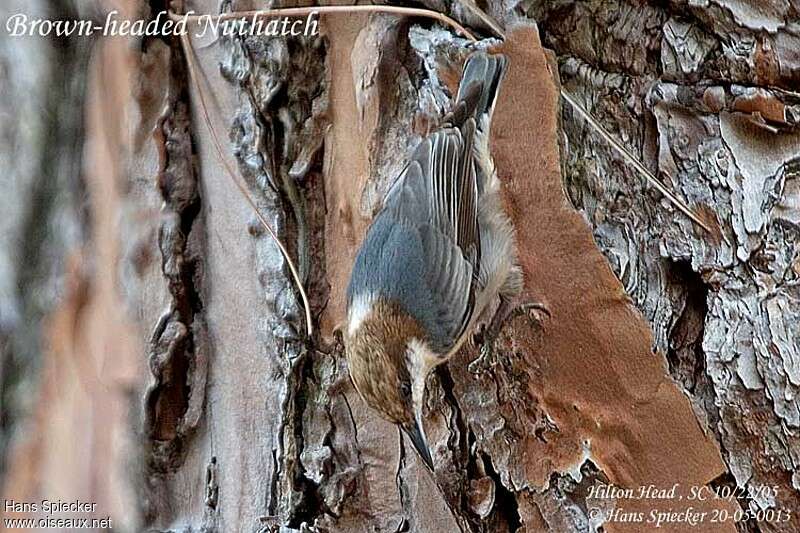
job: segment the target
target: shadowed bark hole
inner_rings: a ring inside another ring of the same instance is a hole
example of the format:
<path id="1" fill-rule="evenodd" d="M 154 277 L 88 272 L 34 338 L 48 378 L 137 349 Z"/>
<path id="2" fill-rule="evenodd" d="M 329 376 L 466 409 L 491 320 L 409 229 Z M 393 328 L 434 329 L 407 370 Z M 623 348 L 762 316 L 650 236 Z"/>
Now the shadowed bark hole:
<path id="1" fill-rule="evenodd" d="M 705 356 L 702 346 L 707 308 L 708 289 L 700 275 L 692 270 L 689 261 L 676 261 L 668 263 L 667 274 L 671 282 L 682 288 L 684 300 L 683 310 L 676 320 L 669 336 L 669 347 L 667 358 L 671 375 L 691 393 L 696 394 L 698 383 L 705 381 Z"/>
<path id="2" fill-rule="evenodd" d="M 519 506 L 515 494 L 505 487 L 499 474 L 495 469 L 490 457 L 486 454 L 482 454 L 486 473 L 494 482 L 495 486 L 495 502 L 494 511 L 507 523 L 509 532 L 514 532 L 518 530 L 523 526 L 519 512 Z"/>

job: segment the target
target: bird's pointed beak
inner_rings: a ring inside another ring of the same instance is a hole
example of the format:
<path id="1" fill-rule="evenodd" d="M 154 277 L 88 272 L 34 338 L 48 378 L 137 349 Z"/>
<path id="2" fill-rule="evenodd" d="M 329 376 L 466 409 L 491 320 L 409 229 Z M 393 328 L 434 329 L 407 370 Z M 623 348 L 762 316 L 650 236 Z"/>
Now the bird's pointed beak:
<path id="1" fill-rule="evenodd" d="M 414 423 L 401 426 L 402 428 L 413 444 L 423 462 L 429 469 L 432 473 L 434 471 L 433 460 L 428 447 L 422 425 L 418 419 Z"/>

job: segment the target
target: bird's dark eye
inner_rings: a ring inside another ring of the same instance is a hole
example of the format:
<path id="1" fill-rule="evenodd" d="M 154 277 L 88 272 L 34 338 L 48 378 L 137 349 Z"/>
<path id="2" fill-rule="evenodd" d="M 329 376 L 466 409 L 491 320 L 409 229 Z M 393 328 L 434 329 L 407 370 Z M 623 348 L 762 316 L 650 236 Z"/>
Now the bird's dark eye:
<path id="1" fill-rule="evenodd" d="M 401 393 L 404 398 L 410 398 L 411 394 L 411 387 L 409 383 L 408 382 L 405 382 L 401 383 L 400 388 Z"/>

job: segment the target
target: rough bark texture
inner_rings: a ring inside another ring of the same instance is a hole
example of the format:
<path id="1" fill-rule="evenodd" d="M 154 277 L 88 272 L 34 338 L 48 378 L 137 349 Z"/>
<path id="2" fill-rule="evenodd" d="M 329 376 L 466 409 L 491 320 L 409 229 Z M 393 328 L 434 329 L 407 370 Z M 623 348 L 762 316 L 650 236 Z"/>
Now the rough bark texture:
<path id="1" fill-rule="evenodd" d="M 785 508 L 798 511 L 798 415 L 796 367 L 798 351 L 798 221 L 797 184 L 800 141 L 798 126 L 800 66 L 797 4 L 777 2 L 712 2 L 698 7 L 679 2 L 644 7 L 621 3 L 563 3 L 556 8 L 533 2 L 525 11 L 539 20 L 547 42 L 560 56 L 560 69 L 565 86 L 581 95 L 588 108 L 675 190 L 714 221 L 714 236 L 699 235 L 687 220 L 669 209 L 601 143 L 594 142 L 584 123 L 565 110 L 565 180 L 569 196 L 593 226 L 595 239 L 631 296 L 653 326 L 655 349 L 668 358 L 670 372 L 690 397 L 700 421 L 718 440 L 727 472 L 716 481 L 756 491 L 761 485 L 779 486 L 777 497 L 761 495 L 740 503 L 754 509 Z M 740 525 L 741 530 L 788 531 L 798 528 L 796 518 L 789 524 L 749 521 Z"/>
<path id="2" fill-rule="evenodd" d="M 505 2 L 484 6 L 508 31 L 506 43 L 490 38 L 474 44 L 426 21 L 382 15 L 324 16 L 318 37 L 225 37 L 184 50 L 177 39 L 103 39 L 91 41 L 0 40 L 0 156 L 6 173 L 0 253 L 0 344 L 2 355 L 3 498 L 94 500 L 121 530 L 333 532 L 396 531 L 648 531 L 651 526 L 614 519 L 613 510 L 686 509 L 688 501 L 589 498 L 591 486 L 678 488 L 684 498 L 691 487 L 739 487 L 755 496 L 690 503 L 698 511 L 790 510 L 791 520 L 662 525 L 662 531 L 797 531 L 800 527 L 799 361 L 800 189 L 799 7 L 793 2 Z M 476 376 L 466 369 L 478 350 L 468 346 L 428 380 L 425 423 L 437 469 L 430 476 L 396 429 L 365 406 L 350 383 L 336 328 L 344 317 L 344 293 L 352 259 L 372 216 L 415 142 L 448 111 L 465 56 L 476 46 L 500 50 L 511 58 L 492 130 L 492 149 L 517 234 L 527 299 L 545 303 L 552 316 L 538 325 L 517 317 L 501 337 L 495 367 Z M 714 226 L 707 234 L 666 203 L 558 98 L 559 83 L 580 98 L 597 119 Z M 317 333 L 306 340 L 303 308 L 284 259 L 231 182 L 226 165 L 243 178 L 260 211 L 292 253 L 309 294 Z M 169 6 L 153 1 L 94 6 L 81 2 L 62 18 L 119 8 L 129 17 L 148 17 Z M 261 2 L 199 0 L 172 7 L 204 13 L 261 8 Z M 224 146 L 218 154 L 187 64 L 187 53 L 196 54 L 211 125 Z M 459 2 L 426 2 L 480 29 L 480 22 Z M 51 9 L 46 1 L 3 7 L 1 13 Z"/>

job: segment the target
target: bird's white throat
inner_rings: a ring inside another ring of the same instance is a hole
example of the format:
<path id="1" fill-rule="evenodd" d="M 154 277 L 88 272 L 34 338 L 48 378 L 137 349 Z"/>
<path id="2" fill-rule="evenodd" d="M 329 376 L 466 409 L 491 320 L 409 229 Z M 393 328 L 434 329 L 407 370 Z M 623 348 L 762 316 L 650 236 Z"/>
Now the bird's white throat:
<path id="1" fill-rule="evenodd" d="M 409 373 L 412 381 L 412 398 L 416 414 L 421 412 L 422 404 L 424 397 L 425 384 L 427 376 L 432 369 L 438 364 L 442 362 L 442 358 L 438 356 L 427 347 L 424 342 L 416 338 L 412 338 L 407 345 L 406 355 Z"/>

